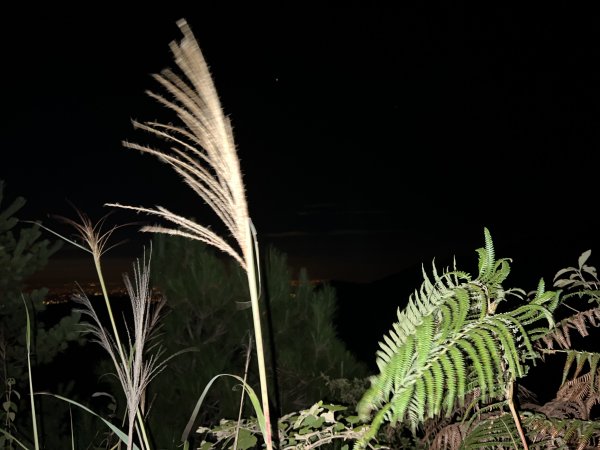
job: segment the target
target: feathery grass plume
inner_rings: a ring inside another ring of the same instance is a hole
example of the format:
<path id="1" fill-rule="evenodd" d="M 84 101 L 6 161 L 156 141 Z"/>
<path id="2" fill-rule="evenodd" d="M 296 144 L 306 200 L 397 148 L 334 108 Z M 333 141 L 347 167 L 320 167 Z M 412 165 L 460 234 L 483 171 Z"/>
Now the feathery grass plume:
<path id="1" fill-rule="evenodd" d="M 171 166 L 206 203 L 226 226 L 239 248 L 235 249 L 223 238 L 208 228 L 176 214 L 161 206 L 150 208 L 130 206 L 113 203 L 106 205 L 158 216 L 174 224 L 174 228 L 159 226 L 144 226 L 141 231 L 177 235 L 205 242 L 232 256 L 247 272 L 252 309 L 263 410 L 267 425 L 265 440 L 268 449 L 272 449 L 269 407 L 260 316 L 258 286 L 256 265 L 258 260 L 255 231 L 248 213 L 244 187 L 230 122 L 224 114 L 207 65 L 193 33 L 185 20 L 176 22 L 183 35 L 183 40 L 169 44 L 176 63 L 184 76 L 178 75 L 169 68 L 153 76 L 173 99 L 148 91 L 148 95 L 176 113 L 182 125 L 134 121 L 134 127 L 148 132 L 169 142 L 172 146 L 169 153 L 139 144 L 124 142 L 125 147 L 153 155 Z"/>
<path id="2" fill-rule="evenodd" d="M 162 354 L 160 349 L 146 360 L 144 358 L 148 345 L 157 329 L 160 315 L 164 303 L 162 299 L 152 304 L 152 295 L 149 282 L 150 264 L 151 254 L 146 263 L 145 254 L 143 261 L 138 260 L 134 265 L 134 278 L 132 282 L 128 275 L 124 275 L 124 280 L 132 308 L 133 324 L 133 337 L 127 327 L 128 341 L 127 356 L 119 346 L 116 334 L 112 336 L 102 324 L 89 299 L 83 291 L 74 296 L 74 300 L 83 307 L 78 311 L 91 318 L 92 322 L 87 324 L 86 330 L 95 337 L 94 341 L 100 344 L 108 353 L 114 365 L 126 398 L 129 423 L 129 446 L 132 445 L 132 436 L 138 408 L 143 412 L 143 403 L 145 390 L 152 378 L 165 368 L 165 361 L 158 361 Z"/>
<path id="3" fill-rule="evenodd" d="M 112 329 L 112 337 L 101 324 L 95 311 L 85 294 L 75 296 L 75 300 L 85 306 L 80 312 L 91 317 L 94 323 L 89 324 L 88 330 L 108 352 L 114 364 L 127 400 L 129 423 L 129 431 L 127 443 L 128 449 L 137 448 L 133 443 L 133 423 L 137 420 L 137 431 L 142 442 L 142 450 L 150 450 L 150 445 L 141 411 L 141 400 L 146 387 L 151 378 L 159 372 L 166 362 L 156 363 L 160 353 L 151 357 L 149 361 L 143 363 L 144 347 L 157 322 L 161 306 L 157 306 L 154 315 L 150 315 L 149 261 L 142 266 L 134 266 L 135 284 L 126 278 L 125 282 L 132 304 L 134 319 L 134 341 L 128 331 L 129 354 L 125 354 L 125 348 L 121 341 L 106 287 L 101 264 L 102 255 L 117 244 L 107 247 L 109 239 L 115 230 L 126 225 L 114 226 L 107 231 L 101 230 L 108 215 L 103 216 L 95 225 L 87 215 L 76 209 L 80 222 L 58 215 L 61 220 L 75 228 L 82 242 L 69 239 L 43 225 L 39 226 L 46 230 L 92 255 Z"/>

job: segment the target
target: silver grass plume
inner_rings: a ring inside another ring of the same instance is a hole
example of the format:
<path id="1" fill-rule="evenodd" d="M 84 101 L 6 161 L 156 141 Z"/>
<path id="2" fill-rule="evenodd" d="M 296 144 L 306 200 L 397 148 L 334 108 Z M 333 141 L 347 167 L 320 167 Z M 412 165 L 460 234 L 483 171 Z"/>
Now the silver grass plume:
<path id="1" fill-rule="evenodd" d="M 86 324 L 85 328 L 93 337 L 92 341 L 99 343 L 108 353 L 112 361 L 126 397 L 129 424 L 128 437 L 129 435 L 128 449 L 132 446 L 132 434 L 138 408 L 143 411 L 144 394 L 148 385 L 153 378 L 166 367 L 166 361 L 158 361 L 162 355 L 161 349 L 148 357 L 147 348 L 157 328 L 164 300 L 159 300 L 152 306 L 152 295 L 149 282 L 150 266 L 150 255 L 147 262 L 138 260 L 133 266 L 134 274 L 133 282 L 128 275 L 124 275 L 124 281 L 132 307 L 133 337 L 128 327 L 128 349 L 122 349 L 117 339 L 102 324 L 90 300 L 82 289 L 72 298 L 83 307 L 77 310 L 92 320 Z"/>
<path id="2" fill-rule="evenodd" d="M 133 122 L 135 128 L 147 131 L 171 143 L 170 153 L 135 143 L 123 142 L 125 147 L 153 155 L 171 166 L 184 180 L 212 209 L 226 226 L 241 250 L 241 254 L 220 236 L 206 227 L 180 216 L 161 206 L 154 208 L 137 207 L 112 203 L 107 205 L 142 212 L 161 217 L 175 224 L 178 228 L 169 228 L 161 226 L 144 226 L 141 231 L 178 235 L 202 241 L 229 254 L 247 271 L 247 259 L 252 257 L 252 240 L 250 234 L 248 210 L 239 162 L 236 151 L 230 121 L 224 114 L 206 62 L 187 22 L 181 19 L 178 24 L 184 36 L 180 43 L 172 42 L 170 47 L 177 65 L 185 75 L 184 79 L 170 69 L 165 69 L 159 74 L 152 75 L 172 96 L 173 101 L 153 92 L 146 93 L 176 113 L 183 126 L 153 122 Z"/>
<path id="3" fill-rule="evenodd" d="M 271 430 L 265 364 L 258 298 L 257 245 L 255 231 L 248 213 L 244 186 L 230 121 L 224 114 L 208 67 L 193 33 L 185 20 L 176 22 L 184 36 L 180 42 L 171 42 L 170 48 L 182 76 L 167 68 L 153 77 L 170 95 L 171 99 L 153 92 L 147 92 L 149 96 L 176 113 L 181 125 L 134 121 L 134 127 L 143 130 L 167 141 L 170 145 L 169 152 L 134 143 L 124 142 L 125 147 L 155 156 L 172 167 L 192 190 L 197 193 L 222 221 L 237 244 L 239 250 L 234 249 L 225 239 L 208 228 L 176 214 L 161 206 L 150 208 L 110 203 L 106 205 L 149 214 L 165 219 L 176 226 L 172 228 L 156 225 L 143 227 L 140 231 L 177 235 L 205 242 L 232 256 L 247 273 L 252 310 L 265 427 L 264 434 L 267 450 L 272 450 Z M 182 440 L 190 430 L 185 430 Z"/>
<path id="4" fill-rule="evenodd" d="M 40 224 L 42 228 L 92 255 L 112 329 L 112 335 L 103 327 L 95 310 L 83 290 L 74 296 L 74 300 L 82 305 L 81 313 L 91 318 L 92 322 L 87 324 L 86 330 L 94 336 L 96 341 L 109 353 L 126 396 L 129 422 L 128 439 L 127 446 L 128 450 L 133 449 L 133 422 L 138 421 L 136 429 L 142 441 L 142 450 L 149 450 L 150 446 L 142 415 L 144 392 L 151 379 L 163 369 L 170 358 L 157 362 L 162 354 L 161 348 L 145 362 L 143 358 L 146 348 L 158 326 L 159 315 L 164 303 L 164 298 L 159 301 L 151 315 L 150 310 L 151 293 L 149 284 L 150 258 L 147 263 L 144 255 L 143 264 L 134 265 L 134 280 L 133 284 L 126 276 L 125 281 L 132 306 L 134 321 L 134 333 L 133 340 L 128 329 L 128 354 L 122 345 L 103 276 L 101 258 L 104 253 L 116 245 L 106 248 L 112 233 L 121 226 L 115 226 L 107 231 L 102 230 L 107 214 L 94 224 L 87 215 L 76 209 L 80 222 L 58 215 L 60 220 L 74 227 L 78 235 L 77 240 L 70 239 Z"/>

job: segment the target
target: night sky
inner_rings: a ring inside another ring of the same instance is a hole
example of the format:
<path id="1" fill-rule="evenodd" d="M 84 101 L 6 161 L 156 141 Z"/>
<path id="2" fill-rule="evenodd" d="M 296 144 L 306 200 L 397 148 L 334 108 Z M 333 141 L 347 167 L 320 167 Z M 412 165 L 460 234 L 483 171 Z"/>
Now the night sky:
<path id="1" fill-rule="evenodd" d="M 583 250 L 600 248 L 597 228 L 600 110 L 600 29 L 597 15 L 583 9 L 555 9 L 547 4 L 531 10 L 414 7 L 388 9 L 350 3 L 336 8 L 318 5 L 242 7 L 224 2 L 192 2 L 185 8 L 170 3 L 155 9 L 146 6 L 133 12 L 106 8 L 24 9 L 3 12 L 0 29 L 3 79 L 0 130 L 0 178 L 6 181 L 5 196 L 23 196 L 29 201 L 19 216 L 65 230 L 51 215 L 75 216 L 71 203 L 95 219 L 108 212 L 105 202 L 150 206 L 160 205 L 219 229 L 212 213 L 168 167 L 152 157 L 121 147 L 121 140 L 147 143 L 147 135 L 133 130 L 129 119 L 172 121 L 176 117 L 145 95 L 144 90 L 160 90 L 150 75 L 172 65 L 168 42 L 181 37 L 175 22 L 184 17 L 193 29 L 209 64 L 225 111 L 233 122 L 250 210 L 262 245 L 272 244 L 287 253 L 293 268 L 306 267 L 311 277 L 365 282 L 430 263 L 433 258 L 446 262 L 454 255 L 471 268 L 476 260 L 475 249 L 483 244 L 483 227 L 490 228 L 498 257 L 512 257 L 516 274 L 550 279 L 559 268 L 574 264 Z M 115 239 L 130 238 L 113 253 L 124 258 L 137 256 L 148 237 L 129 227 L 116 233 Z M 114 224 L 148 219 L 119 209 L 108 220 Z M 58 256 L 71 257 L 75 252 L 64 248 Z"/>

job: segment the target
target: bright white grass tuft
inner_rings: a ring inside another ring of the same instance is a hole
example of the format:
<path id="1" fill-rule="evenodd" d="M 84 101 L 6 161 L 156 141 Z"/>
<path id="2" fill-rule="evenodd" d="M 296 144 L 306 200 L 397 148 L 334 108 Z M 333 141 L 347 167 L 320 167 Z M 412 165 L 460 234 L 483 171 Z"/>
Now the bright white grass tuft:
<path id="1" fill-rule="evenodd" d="M 171 146 L 169 153 L 143 145 L 124 142 L 125 147 L 153 155 L 169 165 L 183 178 L 184 182 L 208 204 L 224 224 L 237 244 L 239 251 L 235 249 L 223 238 L 208 228 L 176 214 L 163 207 L 150 208 L 112 203 L 106 205 L 162 217 L 177 227 L 171 228 L 158 225 L 143 227 L 141 231 L 177 235 L 202 241 L 230 255 L 243 267 L 247 274 L 251 302 L 264 417 L 266 422 L 265 441 L 267 450 L 273 449 L 271 430 L 266 371 L 260 317 L 257 260 L 257 248 L 255 232 L 249 216 L 240 166 L 235 147 L 230 121 L 224 114 L 206 62 L 191 30 L 184 19 L 177 23 L 183 34 L 183 40 L 169 44 L 175 60 L 183 76 L 178 75 L 168 68 L 153 76 L 171 96 L 172 100 L 148 91 L 150 96 L 177 114 L 181 124 L 177 125 L 149 122 L 141 123 L 134 120 L 134 127 L 148 132 L 169 142 Z"/>
<path id="2" fill-rule="evenodd" d="M 144 362 L 144 355 L 147 351 L 146 346 L 152 339 L 153 332 L 158 328 L 160 312 L 164 304 L 164 298 L 159 299 L 151 315 L 151 291 L 149 281 L 151 252 L 147 264 L 144 252 L 142 265 L 138 259 L 134 269 L 134 283 L 125 275 L 125 282 L 131 302 L 134 321 L 134 332 L 133 341 L 128 328 L 128 357 L 121 342 L 103 275 L 101 258 L 104 253 L 114 246 L 107 248 L 109 238 L 119 226 L 115 226 L 107 231 L 101 230 L 108 215 L 106 215 L 94 224 L 89 217 L 76 209 L 80 222 L 63 217 L 58 217 L 64 222 L 74 227 L 78 235 L 77 241 L 68 238 L 40 224 L 39 226 L 55 235 L 92 255 L 112 329 L 112 335 L 103 327 L 95 310 L 82 289 L 73 299 L 84 307 L 78 311 L 92 319 L 92 323 L 85 324 L 86 330 L 95 336 L 95 340 L 109 353 L 126 396 L 129 422 L 127 449 L 139 448 L 133 444 L 133 429 L 136 419 L 138 423 L 136 428 L 141 440 L 142 450 L 151 450 L 142 415 L 144 394 L 148 384 L 154 376 L 164 369 L 167 361 L 188 349 L 184 350 L 158 363 L 163 352 L 160 348 Z"/>
<path id="3" fill-rule="evenodd" d="M 133 337 L 128 327 L 128 349 L 122 349 L 118 339 L 117 331 L 113 329 L 114 336 L 103 326 L 87 295 L 81 290 L 73 299 L 83 307 L 77 310 L 92 320 L 85 324 L 85 330 L 93 336 L 93 341 L 99 343 L 108 353 L 112 361 L 126 397 L 129 423 L 130 444 L 134 425 L 138 409 L 143 412 L 144 406 L 144 396 L 147 386 L 154 377 L 166 367 L 166 360 L 158 361 L 162 355 L 162 349 L 158 349 L 155 354 L 148 356 L 148 345 L 158 328 L 161 311 L 164 305 L 164 299 L 152 303 L 152 294 L 150 284 L 150 254 L 147 262 L 138 260 L 133 266 L 134 276 L 132 281 L 128 275 L 124 275 L 124 280 L 132 308 Z"/>
<path id="4" fill-rule="evenodd" d="M 162 161 L 170 165 L 183 179 L 211 208 L 225 225 L 237 243 L 241 252 L 237 251 L 220 236 L 208 228 L 180 216 L 163 207 L 150 208 L 122 205 L 114 202 L 106 205 L 143 212 L 161 217 L 175 224 L 178 228 L 169 228 L 161 226 L 145 226 L 142 231 L 178 235 L 202 241 L 231 255 L 244 269 L 248 270 L 246 261 L 252 256 L 252 240 L 250 236 L 249 217 L 241 171 L 235 147 L 230 121 L 224 114 L 208 68 L 200 49 L 187 23 L 183 19 L 177 23 L 184 36 L 180 43 L 173 42 L 170 46 L 177 65 L 183 73 L 183 78 L 168 68 L 153 77 L 174 97 L 171 101 L 161 95 L 149 92 L 150 96 L 175 112 L 181 121 L 182 126 L 152 122 L 141 123 L 134 120 L 134 127 L 151 133 L 171 143 L 170 153 L 135 143 L 123 142 L 126 147 L 156 156 Z"/>

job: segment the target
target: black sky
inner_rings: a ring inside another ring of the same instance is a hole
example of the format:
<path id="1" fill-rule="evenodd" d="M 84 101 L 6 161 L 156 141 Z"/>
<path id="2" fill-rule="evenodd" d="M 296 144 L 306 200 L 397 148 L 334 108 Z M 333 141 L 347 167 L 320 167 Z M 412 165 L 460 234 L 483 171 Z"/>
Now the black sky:
<path id="1" fill-rule="evenodd" d="M 29 202 L 20 217 L 55 224 L 48 214 L 74 215 L 69 201 L 96 219 L 107 212 L 104 202 L 166 207 L 211 225 L 213 216 L 165 164 L 122 147 L 121 140 L 143 141 L 147 137 L 132 130 L 129 119 L 175 119 L 144 94 L 145 90 L 158 88 L 149 75 L 172 65 L 167 43 L 180 37 L 175 21 L 187 18 L 211 68 L 225 111 L 232 118 L 251 212 L 262 244 L 272 243 L 287 253 L 294 267 L 305 266 L 314 277 L 367 281 L 455 254 L 470 265 L 475 259 L 474 249 L 482 245 L 484 225 L 492 231 L 498 256 L 513 257 L 515 270 L 549 278 L 562 266 L 574 264 L 582 251 L 598 248 L 597 215 L 599 120 L 600 46 L 598 16 L 591 10 L 549 6 L 522 8 L 411 7 L 390 9 L 351 2 L 343 7 L 329 7 L 324 3 L 251 7 L 219 2 L 191 2 L 189 6 L 172 5 L 132 10 L 91 7 L 16 8 L 3 14 L 0 38 L 3 84 L 0 129 L 0 178 L 5 180 L 8 198 L 22 194 Z M 114 223 L 145 219 L 119 211 L 111 218 Z M 136 253 L 140 241 L 134 242 L 118 251 Z"/>

